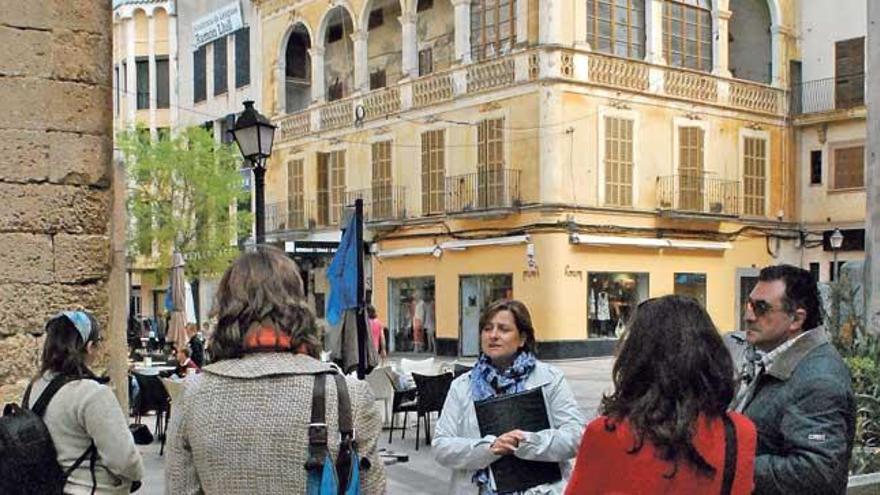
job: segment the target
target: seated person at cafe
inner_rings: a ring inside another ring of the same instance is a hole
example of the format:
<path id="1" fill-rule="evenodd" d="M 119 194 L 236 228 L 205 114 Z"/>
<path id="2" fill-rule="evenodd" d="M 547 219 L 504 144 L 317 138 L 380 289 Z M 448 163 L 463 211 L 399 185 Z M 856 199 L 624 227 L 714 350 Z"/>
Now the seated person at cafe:
<path id="1" fill-rule="evenodd" d="M 191 358 L 191 352 L 189 348 L 186 347 L 182 347 L 176 350 L 177 365 L 174 374 L 180 377 L 184 377 L 188 374 L 190 369 L 196 370 L 193 372 L 199 372 L 200 368 Z"/>

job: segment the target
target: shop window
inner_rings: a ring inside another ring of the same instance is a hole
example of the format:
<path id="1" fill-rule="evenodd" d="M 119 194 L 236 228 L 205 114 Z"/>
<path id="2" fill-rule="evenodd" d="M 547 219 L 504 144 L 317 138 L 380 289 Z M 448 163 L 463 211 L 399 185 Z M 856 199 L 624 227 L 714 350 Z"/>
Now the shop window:
<path id="1" fill-rule="evenodd" d="M 227 79 L 227 39 L 225 37 L 214 41 L 212 45 L 213 49 L 213 77 L 214 89 L 213 94 L 216 96 L 224 93 L 228 90 Z"/>
<path id="2" fill-rule="evenodd" d="M 822 150 L 812 150 L 810 153 L 810 185 L 817 185 L 822 183 Z"/>
<path id="3" fill-rule="evenodd" d="M 471 29 L 470 33 L 472 52 L 475 60 L 481 60 L 505 54 L 509 52 L 515 39 L 515 8 L 516 2 L 512 0 L 476 0 L 471 3 Z"/>
<path id="4" fill-rule="evenodd" d="M 864 158 L 865 152 L 864 145 L 848 147 L 838 147 L 833 150 L 832 177 L 831 189 L 837 190 L 842 189 L 864 188 Z"/>
<path id="5" fill-rule="evenodd" d="M 513 299 L 513 278 L 511 274 L 492 274 L 490 275 L 474 275 L 460 276 L 460 291 L 459 314 L 461 323 L 460 336 L 461 355 L 466 356 L 477 356 L 480 351 L 480 333 L 479 320 L 485 310 L 492 302 L 502 299 Z"/>
<path id="6" fill-rule="evenodd" d="M 422 214 L 427 215 L 440 213 L 444 212 L 445 172 L 445 158 L 444 154 L 445 138 L 445 131 L 441 129 L 421 133 L 421 176 L 422 198 Z"/>
<path id="7" fill-rule="evenodd" d="M 604 162 L 605 204 L 609 206 L 632 206 L 633 186 L 633 120 L 614 117 L 604 117 L 605 144 L 604 151 Z"/>
<path id="8" fill-rule="evenodd" d="M 687 2 L 675 0 L 666 0 L 663 4 L 663 48 L 665 57 L 668 64 L 675 67 L 682 67 L 709 72 L 712 68 L 712 22 L 709 2 L 705 0 L 688 0 Z"/>
<path id="9" fill-rule="evenodd" d="M 415 348 L 414 344 L 417 337 L 422 343 L 421 350 L 427 350 L 432 343 L 436 331 L 435 298 L 435 282 L 433 277 L 411 277 L 413 278 L 389 279 L 389 285 L 388 317 L 389 339 L 388 343 L 390 351 L 411 351 Z M 413 320 L 417 317 L 421 321 L 424 332 L 416 335 L 413 330 Z"/>
<path id="10" fill-rule="evenodd" d="M 588 292 L 588 338 L 613 338 L 620 335 L 624 330 L 628 319 L 638 304 L 649 297 L 649 274 L 645 273 L 625 272 L 591 272 L 588 276 L 589 283 Z"/>
<path id="11" fill-rule="evenodd" d="M 645 50 L 645 0 L 587 0 L 587 39 L 593 50 L 631 58 L 643 58 Z"/>
<path id="12" fill-rule="evenodd" d="M 706 299 L 707 285 L 705 273 L 676 273 L 674 276 L 674 294 L 682 296 L 690 297 L 696 300 L 704 307 L 706 307 Z"/>
<path id="13" fill-rule="evenodd" d="M 744 214 L 751 216 L 765 216 L 766 183 L 767 173 L 767 141 L 762 138 L 745 137 L 744 142 L 743 167 L 744 172 L 743 181 L 743 192 Z"/>

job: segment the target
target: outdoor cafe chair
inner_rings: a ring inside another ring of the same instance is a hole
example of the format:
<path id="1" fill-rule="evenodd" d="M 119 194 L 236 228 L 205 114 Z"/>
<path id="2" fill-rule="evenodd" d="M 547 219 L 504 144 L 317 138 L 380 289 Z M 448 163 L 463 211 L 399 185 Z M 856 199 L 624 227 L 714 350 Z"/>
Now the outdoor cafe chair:
<path id="1" fill-rule="evenodd" d="M 139 390 L 138 396 L 135 401 L 134 408 L 135 424 L 141 424 L 142 416 L 151 411 L 155 411 L 156 417 L 155 433 L 157 437 L 161 438 L 164 446 L 165 429 L 165 416 L 168 412 L 169 400 L 169 396 L 158 375 L 147 375 L 134 372 L 133 375 L 138 384 Z"/>
<path id="2" fill-rule="evenodd" d="M 400 382 L 398 374 L 389 368 L 382 368 L 385 372 L 393 390 L 393 395 L 391 413 L 391 424 L 389 430 L 389 435 L 388 442 L 391 443 L 393 431 L 395 430 L 395 421 L 397 414 L 402 412 L 404 416 L 402 428 L 396 428 L 402 430 L 401 439 L 405 439 L 405 434 L 408 415 L 408 412 L 417 412 L 416 389 L 412 388 L 405 388 Z"/>
<path id="3" fill-rule="evenodd" d="M 416 406 L 417 414 L 416 443 L 416 450 L 418 450 L 420 441 L 419 437 L 421 420 L 424 419 L 426 445 L 430 445 L 431 440 L 430 427 L 431 412 L 441 413 L 447 395 L 454 377 L 452 373 L 444 373 L 437 375 L 421 375 L 413 372 L 413 378 L 416 384 L 417 392 Z"/>

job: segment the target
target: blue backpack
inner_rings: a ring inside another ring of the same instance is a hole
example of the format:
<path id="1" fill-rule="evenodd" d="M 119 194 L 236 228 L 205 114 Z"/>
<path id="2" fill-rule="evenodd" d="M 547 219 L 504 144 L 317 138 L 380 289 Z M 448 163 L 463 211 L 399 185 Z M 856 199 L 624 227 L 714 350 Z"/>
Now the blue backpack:
<path id="1" fill-rule="evenodd" d="M 311 419 L 308 432 L 309 444 L 309 457 L 304 467 L 308 470 L 307 495 L 360 495 L 360 468 L 361 464 L 354 435 L 350 399 L 345 377 L 334 372 L 338 399 L 338 425 L 340 440 L 337 459 L 333 463 L 328 447 L 328 436 L 325 411 L 326 381 L 327 372 L 315 375 L 312 400 Z"/>

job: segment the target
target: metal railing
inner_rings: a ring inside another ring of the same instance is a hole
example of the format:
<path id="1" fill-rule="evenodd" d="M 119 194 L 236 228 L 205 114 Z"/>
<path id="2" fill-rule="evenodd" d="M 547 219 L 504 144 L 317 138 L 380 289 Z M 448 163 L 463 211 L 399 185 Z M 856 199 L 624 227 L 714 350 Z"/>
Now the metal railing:
<path id="1" fill-rule="evenodd" d="M 865 105 L 864 98 L 865 73 L 859 73 L 850 75 L 814 80 L 792 85 L 790 95 L 790 110 L 792 115 L 799 115 L 860 107 Z"/>
<path id="2" fill-rule="evenodd" d="M 499 168 L 495 169 L 487 168 L 474 173 L 446 177 L 445 182 L 445 212 L 450 213 L 455 213 L 514 207 L 520 205 L 520 190 L 519 186 L 520 170 Z"/>
<path id="3" fill-rule="evenodd" d="M 740 181 L 710 178 L 702 174 L 679 174 L 677 175 L 657 177 L 656 189 L 658 208 L 662 210 L 666 210 L 732 216 L 738 216 L 740 209 Z"/>
<path id="4" fill-rule="evenodd" d="M 273 232 L 303 230 L 308 230 L 314 227 L 315 221 L 311 214 L 314 210 L 314 201 L 290 199 L 286 201 L 276 202 L 266 205 L 265 214 L 265 224 L 266 232 Z"/>
<path id="5" fill-rule="evenodd" d="M 406 216 L 406 201 L 405 186 L 381 185 L 366 189 L 346 191 L 346 205 L 352 205 L 356 199 L 362 199 L 364 203 L 364 214 L 366 222 L 373 222 L 395 220 L 403 220 Z"/>

